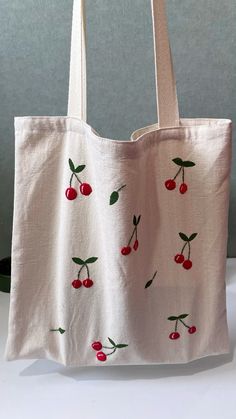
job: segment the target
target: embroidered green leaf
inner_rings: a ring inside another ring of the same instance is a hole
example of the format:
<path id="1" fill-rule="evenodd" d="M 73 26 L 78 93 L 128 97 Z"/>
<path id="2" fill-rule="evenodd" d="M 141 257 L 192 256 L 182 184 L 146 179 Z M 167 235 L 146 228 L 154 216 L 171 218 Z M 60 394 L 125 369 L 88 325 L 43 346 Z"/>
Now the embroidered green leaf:
<path id="1" fill-rule="evenodd" d="M 157 273 L 157 271 L 156 271 L 153 276 L 152 279 L 147 282 L 145 286 L 145 289 L 151 286 L 152 283 Z"/>
<path id="2" fill-rule="evenodd" d="M 76 171 L 75 170 L 75 167 L 73 162 L 70 158 L 69 160 L 69 165 L 72 172 Z"/>
<path id="3" fill-rule="evenodd" d="M 136 225 L 138 225 L 140 221 L 141 217 L 141 215 L 138 216 L 140 217 L 138 217 Z"/>
<path id="4" fill-rule="evenodd" d="M 133 223 L 136 227 L 137 223 L 136 225 L 137 221 L 135 214 L 133 217 Z"/>
<path id="5" fill-rule="evenodd" d="M 184 161 L 183 163 L 182 161 L 182 166 L 185 167 L 191 167 L 195 166 L 195 163 L 191 161 Z"/>
<path id="6" fill-rule="evenodd" d="M 116 348 L 123 348 L 128 346 L 128 344 L 118 344 L 117 343 Z"/>
<path id="7" fill-rule="evenodd" d="M 86 166 L 84 165 L 80 165 L 78 166 L 74 169 L 75 174 L 76 173 L 79 173 L 83 171 L 84 170 Z"/>
<path id="8" fill-rule="evenodd" d="M 176 158 L 172 160 L 175 164 L 179 166 L 183 166 L 183 160 L 182 159 L 178 157 L 179 158 Z"/>
<path id="9" fill-rule="evenodd" d="M 169 319 L 167 320 L 174 321 L 178 319 L 179 318 L 175 316 L 171 316 L 167 318 Z"/>
<path id="10" fill-rule="evenodd" d="M 86 260 L 85 261 L 86 264 L 88 264 L 96 262 L 98 258 L 96 257 L 92 257 L 90 258 L 89 258 Z"/>
<path id="11" fill-rule="evenodd" d="M 110 205 L 112 205 L 116 203 L 118 201 L 119 197 L 119 193 L 116 191 L 114 191 L 110 196 Z"/>
<path id="12" fill-rule="evenodd" d="M 195 239 L 198 233 L 193 233 L 189 238 L 188 240 L 189 242 Z"/>
<path id="13" fill-rule="evenodd" d="M 114 346 L 116 347 L 116 345 L 114 341 L 110 338 L 108 337 L 109 342 Z"/>
<path id="14" fill-rule="evenodd" d="M 72 258 L 72 259 L 74 263 L 81 265 L 85 265 L 86 261 L 83 261 L 82 259 L 75 257 Z"/>
<path id="15" fill-rule="evenodd" d="M 189 316 L 189 314 L 182 314 L 178 316 L 179 319 L 183 319 Z"/>
<path id="16" fill-rule="evenodd" d="M 65 332 L 65 330 L 61 328 L 59 328 L 58 331 L 62 334 L 66 333 Z"/>
<path id="17" fill-rule="evenodd" d="M 180 232 L 179 235 L 183 241 L 189 241 L 188 237 L 183 233 Z"/>

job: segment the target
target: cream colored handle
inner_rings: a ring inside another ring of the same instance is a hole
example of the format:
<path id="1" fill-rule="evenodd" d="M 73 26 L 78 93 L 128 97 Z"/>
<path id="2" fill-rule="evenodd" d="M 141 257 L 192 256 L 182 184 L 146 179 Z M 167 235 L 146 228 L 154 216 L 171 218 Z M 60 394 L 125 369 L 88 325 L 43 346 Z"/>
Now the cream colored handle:
<path id="1" fill-rule="evenodd" d="M 159 127 L 163 128 L 173 126 L 179 126 L 179 112 L 175 78 L 170 45 L 169 43 L 168 28 L 165 7 L 165 0 L 151 0 L 153 27 L 154 49 L 155 64 L 156 86 L 157 115 Z M 87 106 L 86 66 L 86 42 L 85 33 L 86 29 L 84 0 L 74 0 L 71 45 L 70 76 L 69 86 L 68 113 L 69 116 L 75 116 L 85 121 L 87 116 L 86 110 Z"/>

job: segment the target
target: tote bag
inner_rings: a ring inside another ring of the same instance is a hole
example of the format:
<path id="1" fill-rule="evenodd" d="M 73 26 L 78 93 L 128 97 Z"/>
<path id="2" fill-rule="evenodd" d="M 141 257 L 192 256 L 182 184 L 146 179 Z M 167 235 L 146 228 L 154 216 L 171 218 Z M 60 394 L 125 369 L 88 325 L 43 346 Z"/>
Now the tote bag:
<path id="1" fill-rule="evenodd" d="M 68 117 L 16 117 L 15 122 L 15 188 L 12 254 L 12 283 L 6 359 L 45 358 L 67 365 L 81 366 L 182 363 L 206 356 L 227 353 L 229 349 L 225 292 L 225 275 L 230 164 L 231 160 L 231 121 L 226 119 L 180 119 L 164 4 L 164 0 L 152 0 L 152 7 L 157 96 L 158 123 L 135 131 L 128 142 L 100 137 L 86 122 L 86 94 L 84 14 L 82 1 L 75 0 L 72 37 Z"/>

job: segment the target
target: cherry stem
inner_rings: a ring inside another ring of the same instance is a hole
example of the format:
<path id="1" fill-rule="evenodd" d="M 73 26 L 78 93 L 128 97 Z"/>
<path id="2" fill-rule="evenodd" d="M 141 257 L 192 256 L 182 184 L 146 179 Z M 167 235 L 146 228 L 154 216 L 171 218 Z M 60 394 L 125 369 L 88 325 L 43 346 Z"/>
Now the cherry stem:
<path id="1" fill-rule="evenodd" d="M 137 236 L 137 226 L 135 226 L 135 227 L 132 234 L 130 239 L 127 245 L 128 246 L 129 246 L 132 240 L 135 233 L 136 233 L 136 238 Z"/>
<path id="2" fill-rule="evenodd" d="M 177 332 L 178 323 L 179 319 L 177 319 L 175 325 L 175 332 Z"/>
<path id="3" fill-rule="evenodd" d="M 81 185 L 82 183 L 78 177 L 74 172 L 73 174 L 76 178 Z"/>
<path id="4" fill-rule="evenodd" d="M 127 186 L 125 185 L 122 186 L 116 191 L 119 192 L 124 188 Z"/>
<path id="5" fill-rule="evenodd" d="M 187 241 L 189 249 L 188 252 L 188 260 L 190 260 L 190 256 L 191 250 L 189 241 L 188 243 Z"/>
<path id="6" fill-rule="evenodd" d="M 72 182 L 74 174 L 73 172 L 70 178 L 70 183 L 69 181 L 70 185 L 70 189 L 72 186 Z"/>
<path id="7" fill-rule="evenodd" d="M 105 349 L 110 349 L 110 350 L 115 348 L 113 347 L 115 346 L 111 347 L 103 346 L 101 347 Z"/>
<path id="8" fill-rule="evenodd" d="M 80 278 L 80 274 L 84 267 L 86 268 L 88 277 L 89 279 L 89 270 L 87 264 L 86 264 L 82 265 L 82 266 L 79 271 L 78 274 L 78 280 Z"/>
<path id="9" fill-rule="evenodd" d="M 182 255 L 185 248 L 188 243 L 189 242 L 186 242 L 183 247 L 181 251 L 181 255 Z"/>
<path id="10" fill-rule="evenodd" d="M 179 319 L 182 324 L 187 328 L 189 329 L 191 327 L 189 326 L 181 319 Z"/>
<path id="11" fill-rule="evenodd" d="M 110 353 L 105 355 L 109 356 L 113 354 L 116 350 L 118 348 L 114 348 L 114 350 Z"/>
<path id="12" fill-rule="evenodd" d="M 54 332 L 55 331 L 59 331 L 59 329 L 51 329 L 49 330 Z"/>
<path id="13" fill-rule="evenodd" d="M 183 168 L 182 165 L 179 170 L 177 172 L 174 178 L 172 179 L 175 180 Z"/>
<path id="14" fill-rule="evenodd" d="M 184 171 L 184 167 L 181 169 L 183 169 L 182 174 L 182 183 L 184 183 L 185 177 L 184 179 L 185 172 Z"/>

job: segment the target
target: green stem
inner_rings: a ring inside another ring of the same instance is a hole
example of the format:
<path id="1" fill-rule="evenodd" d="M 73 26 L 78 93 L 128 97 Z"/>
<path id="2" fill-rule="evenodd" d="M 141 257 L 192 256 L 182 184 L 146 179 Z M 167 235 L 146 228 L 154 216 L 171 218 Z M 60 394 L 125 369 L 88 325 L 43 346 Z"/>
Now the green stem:
<path id="1" fill-rule="evenodd" d="M 116 191 L 119 192 L 124 188 L 127 186 L 125 185 L 123 185 Z"/>
<path id="2" fill-rule="evenodd" d="M 181 251 L 181 254 L 183 254 L 185 248 L 188 243 L 189 242 L 186 242 L 183 247 Z"/>
<path id="3" fill-rule="evenodd" d="M 182 174 L 182 183 L 184 183 L 185 177 L 184 167 L 181 169 L 183 169 Z"/>
<path id="4" fill-rule="evenodd" d="M 175 180 L 183 168 L 182 165 L 179 170 L 177 172 L 174 178 L 172 179 Z"/>
<path id="5" fill-rule="evenodd" d="M 89 269 L 87 265 L 88 264 L 83 265 L 86 267 L 88 277 L 89 279 Z"/>
<path id="6" fill-rule="evenodd" d="M 110 349 L 111 350 L 115 348 L 113 347 L 102 346 L 102 348 L 106 349 Z"/>
<path id="7" fill-rule="evenodd" d="M 114 348 L 114 350 L 110 353 L 105 355 L 109 356 L 113 354 L 116 350 L 118 348 Z"/>
<path id="8" fill-rule="evenodd" d="M 69 181 L 70 185 L 70 189 L 72 186 L 72 182 L 74 174 L 73 172 L 70 178 L 70 183 Z"/>
<path id="9" fill-rule="evenodd" d="M 182 324 L 187 328 L 189 329 L 191 327 L 189 326 L 181 319 L 179 319 Z"/>
<path id="10" fill-rule="evenodd" d="M 81 185 L 82 183 L 78 177 L 75 173 L 73 173 L 76 178 Z"/>
<path id="11" fill-rule="evenodd" d="M 58 329 L 51 329 L 49 330 L 54 332 L 55 331 L 56 332 L 60 330 Z"/>
<path id="12" fill-rule="evenodd" d="M 136 229 L 137 231 L 137 226 L 135 226 L 135 227 L 132 234 L 130 239 L 127 245 L 128 246 L 129 246 L 132 240 L 135 233 L 137 234 Z"/>
<path id="13" fill-rule="evenodd" d="M 78 274 L 78 280 L 80 278 L 80 274 L 85 265 L 82 265 L 82 266 L 79 271 Z"/>
<path id="14" fill-rule="evenodd" d="M 189 249 L 188 252 L 188 260 L 190 260 L 190 256 L 191 250 L 189 241 L 188 243 L 187 241 Z"/>
<path id="15" fill-rule="evenodd" d="M 178 322 L 179 319 L 176 320 L 175 328 L 175 332 L 177 332 Z"/>

